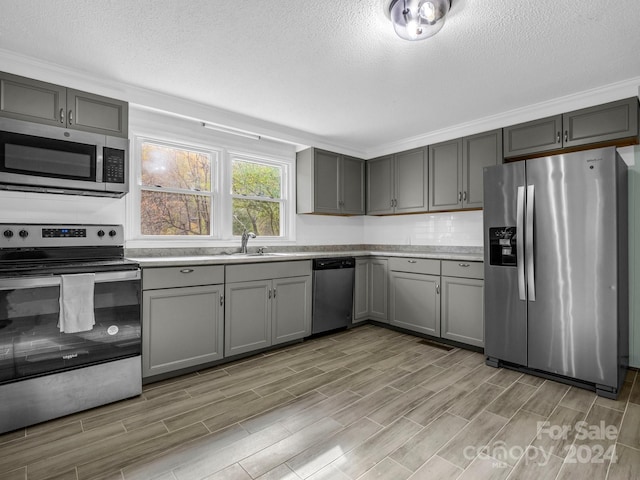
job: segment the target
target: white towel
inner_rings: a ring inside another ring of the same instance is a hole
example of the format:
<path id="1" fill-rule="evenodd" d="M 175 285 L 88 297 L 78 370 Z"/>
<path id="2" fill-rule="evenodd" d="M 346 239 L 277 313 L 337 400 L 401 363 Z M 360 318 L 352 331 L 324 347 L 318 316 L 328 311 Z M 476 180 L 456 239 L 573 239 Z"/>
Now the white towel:
<path id="1" fill-rule="evenodd" d="M 60 312 L 58 325 L 61 333 L 74 333 L 92 330 L 95 323 L 94 308 L 94 292 L 95 274 L 90 273 L 85 274 L 61 275 L 60 294 L 59 300 L 60 308 Z"/>

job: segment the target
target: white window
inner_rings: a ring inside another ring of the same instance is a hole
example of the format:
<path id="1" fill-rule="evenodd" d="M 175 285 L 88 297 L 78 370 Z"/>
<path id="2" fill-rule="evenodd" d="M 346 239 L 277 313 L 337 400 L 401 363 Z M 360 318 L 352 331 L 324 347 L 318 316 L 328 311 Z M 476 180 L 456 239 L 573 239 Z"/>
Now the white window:
<path id="1" fill-rule="evenodd" d="M 153 140 L 141 140 L 139 149 L 140 183 L 139 224 L 141 236 L 212 236 L 215 232 L 216 223 L 213 215 L 216 196 L 216 152 L 206 152 L 187 147 L 168 144 Z"/>
<path id="2" fill-rule="evenodd" d="M 286 182 L 286 169 L 284 165 L 253 158 L 238 156 L 231 156 L 231 178 L 232 228 L 233 236 L 241 235 L 244 230 L 252 232 L 261 237 L 281 237 L 283 232 L 283 225 L 285 202 L 284 194 Z"/>
<path id="3" fill-rule="evenodd" d="M 261 244 L 272 244 L 293 240 L 294 206 L 290 203 L 295 186 L 292 180 L 293 158 L 249 150 L 244 151 L 235 144 L 231 152 L 223 146 L 209 145 L 200 141 L 166 141 L 146 135 L 136 137 L 132 159 L 134 174 L 129 197 L 131 237 L 126 244 L 130 246 L 196 246 L 235 245 L 245 229 L 263 239 Z"/>

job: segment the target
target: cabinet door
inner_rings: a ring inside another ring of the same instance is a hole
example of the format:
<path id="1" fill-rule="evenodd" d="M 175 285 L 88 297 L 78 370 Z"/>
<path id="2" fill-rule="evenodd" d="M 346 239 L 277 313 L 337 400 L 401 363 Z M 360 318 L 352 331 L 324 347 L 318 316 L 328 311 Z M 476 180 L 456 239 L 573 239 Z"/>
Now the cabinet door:
<path id="1" fill-rule="evenodd" d="M 310 276 L 273 279 L 272 312 L 272 345 L 303 338 L 311 334 L 312 283 L 311 275 Z"/>
<path id="2" fill-rule="evenodd" d="M 339 179 L 340 157 L 338 154 L 321 150 L 315 150 L 314 155 L 314 202 L 315 206 L 314 211 L 317 213 L 323 213 L 336 214 L 340 213 L 339 194 Z"/>
<path id="3" fill-rule="evenodd" d="M 558 115 L 508 127 L 503 129 L 503 149 L 505 158 L 513 157 L 552 150 L 562 148 L 562 139 L 561 135 L 562 127 L 562 116 Z"/>
<path id="4" fill-rule="evenodd" d="M 631 137 L 638 137 L 638 100 L 636 96 L 631 98 L 563 114 L 564 142 L 564 147 L 576 146 Z"/>
<path id="5" fill-rule="evenodd" d="M 223 285 L 205 286 L 151 290 L 143 291 L 143 351 L 142 355 L 143 367 L 143 376 L 148 377 L 210 362 L 223 358 L 223 310 L 221 299 Z"/>
<path id="6" fill-rule="evenodd" d="M 440 277 L 436 276 L 392 271 L 390 275 L 390 324 L 410 330 L 434 336 L 440 336 L 440 302 L 439 287 Z"/>
<path id="7" fill-rule="evenodd" d="M 366 204 L 367 214 L 374 215 L 385 214 L 389 214 L 394 212 L 392 201 L 393 201 L 393 187 L 394 183 L 393 176 L 393 155 L 388 155 L 377 159 L 366 161 L 366 168 L 367 185 L 366 190 Z"/>
<path id="8" fill-rule="evenodd" d="M 354 312 L 353 323 L 356 323 L 365 320 L 369 318 L 369 293 L 371 261 L 370 259 L 362 259 L 356 258 L 354 288 Z"/>
<path id="9" fill-rule="evenodd" d="M 394 196 L 395 213 L 423 212 L 428 210 L 428 173 L 427 152 L 425 148 L 420 148 L 400 153 L 394 156 L 395 162 L 394 172 L 395 184 L 395 192 Z"/>
<path id="10" fill-rule="evenodd" d="M 72 89 L 67 89 L 67 120 L 69 128 L 108 135 L 127 138 L 128 134 L 128 104 L 126 102 Z"/>
<path id="11" fill-rule="evenodd" d="M 484 347 L 484 280 L 449 277 L 442 277 L 442 318 L 441 323 L 442 337 L 463 343 L 480 347 Z"/>
<path id="12" fill-rule="evenodd" d="M 56 85 L 5 73 L 0 73 L 0 115 L 6 117 L 22 120 L 59 126 L 66 127 L 66 88 Z"/>
<path id="13" fill-rule="evenodd" d="M 429 148 L 429 176 L 430 180 L 429 197 L 429 211 L 450 210 L 462 208 L 462 139 L 455 140 L 432 145 Z"/>
<path id="14" fill-rule="evenodd" d="M 225 292 L 225 346 L 224 351 L 226 357 L 271 346 L 271 301 L 270 297 L 271 287 L 271 281 L 255 281 L 251 282 L 231 283 L 226 285 Z"/>
<path id="15" fill-rule="evenodd" d="M 463 192 L 462 203 L 463 208 L 483 208 L 483 168 L 495 165 L 502 163 L 502 129 L 491 131 L 463 138 L 463 177 L 462 188 Z"/>
<path id="16" fill-rule="evenodd" d="M 341 194 L 341 210 L 342 214 L 365 215 L 364 185 L 364 160 L 347 156 L 342 157 L 342 167 L 341 171 L 342 175 Z"/>
<path id="17" fill-rule="evenodd" d="M 370 260 L 369 305 L 369 318 L 381 322 L 388 323 L 388 261 L 384 259 L 375 258 Z"/>

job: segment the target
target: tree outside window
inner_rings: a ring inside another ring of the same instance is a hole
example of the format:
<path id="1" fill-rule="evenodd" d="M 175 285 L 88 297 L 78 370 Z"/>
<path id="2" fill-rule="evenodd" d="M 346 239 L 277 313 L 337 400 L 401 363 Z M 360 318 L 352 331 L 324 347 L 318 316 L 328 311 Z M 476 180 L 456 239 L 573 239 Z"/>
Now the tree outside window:
<path id="1" fill-rule="evenodd" d="M 140 216 L 141 234 L 146 235 L 185 235 L 190 236 L 212 235 L 212 210 L 214 197 L 212 189 L 212 154 L 146 141 L 141 144 L 141 167 Z"/>
<path id="2" fill-rule="evenodd" d="M 283 166 L 259 161 L 240 158 L 232 158 L 232 183 L 231 187 L 233 222 L 232 235 L 241 235 L 244 230 L 251 231 L 259 236 L 281 236 L 281 223 L 283 203 Z"/>

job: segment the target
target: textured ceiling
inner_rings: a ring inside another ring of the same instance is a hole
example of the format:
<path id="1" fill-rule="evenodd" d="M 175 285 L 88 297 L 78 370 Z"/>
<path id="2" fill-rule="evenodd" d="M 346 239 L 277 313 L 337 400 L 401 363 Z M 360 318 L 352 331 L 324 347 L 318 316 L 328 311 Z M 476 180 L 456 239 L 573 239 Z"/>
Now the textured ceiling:
<path id="1" fill-rule="evenodd" d="M 328 143 L 366 151 L 382 145 L 544 101 L 640 76 L 640 0 L 454 0 L 444 28 L 433 38 L 413 43 L 397 38 L 379 0 L 143 0 L 3 0 L 0 21 L 0 49 L 38 59 L 101 78 L 166 93 L 322 137 Z"/>

